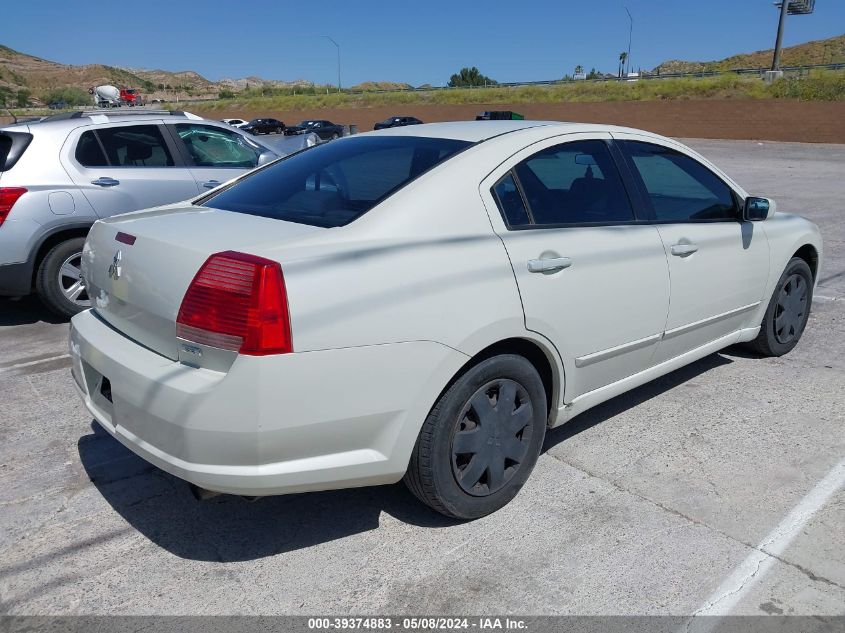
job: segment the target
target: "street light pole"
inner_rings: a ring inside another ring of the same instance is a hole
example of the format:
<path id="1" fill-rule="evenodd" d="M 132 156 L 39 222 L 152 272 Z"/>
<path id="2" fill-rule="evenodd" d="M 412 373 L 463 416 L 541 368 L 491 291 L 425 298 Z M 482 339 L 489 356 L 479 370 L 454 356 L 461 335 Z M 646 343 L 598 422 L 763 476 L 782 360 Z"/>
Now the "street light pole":
<path id="1" fill-rule="evenodd" d="M 785 22 L 789 5 L 790 4 L 789 0 L 782 0 L 781 9 L 773 59 L 771 71 L 775 71 L 779 70 L 781 53 L 782 40 Z"/>
<path id="2" fill-rule="evenodd" d="M 320 36 L 327 39 L 333 43 L 337 49 L 337 73 L 338 77 L 337 81 L 338 91 L 341 92 L 341 69 L 340 48 L 339 44 L 332 38 L 327 35 Z"/>
<path id="3" fill-rule="evenodd" d="M 631 50 L 632 33 L 633 25 L 633 19 L 626 5 L 625 10 L 628 16 L 630 22 L 629 27 L 629 40 L 628 51 L 626 59 L 627 65 L 627 69 L 625 72 L 626 78 L 630 70 Z"/>

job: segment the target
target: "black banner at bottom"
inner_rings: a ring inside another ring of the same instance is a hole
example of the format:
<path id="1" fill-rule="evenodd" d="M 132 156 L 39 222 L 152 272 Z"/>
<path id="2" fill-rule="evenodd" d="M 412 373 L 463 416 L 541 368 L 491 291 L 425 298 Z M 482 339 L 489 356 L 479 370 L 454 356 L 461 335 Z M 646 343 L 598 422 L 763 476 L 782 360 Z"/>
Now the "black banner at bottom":
<path id="1" fill-rule="evenodd" d="M 845 616 L 707 616 L 693 617 L 671 616 L 553 616 L 478 615 L 467 616 L 331 616 L 0 616 L 0 630 L 4 633 L 135 633 L 140 631 L 191 633 L 263 633 L 268 632 L 325 633 L 338 631 L 376 633 L 396 632 L 401 633 L 453 631 L 532 633 L 830 633 L 845 633 Z"/>

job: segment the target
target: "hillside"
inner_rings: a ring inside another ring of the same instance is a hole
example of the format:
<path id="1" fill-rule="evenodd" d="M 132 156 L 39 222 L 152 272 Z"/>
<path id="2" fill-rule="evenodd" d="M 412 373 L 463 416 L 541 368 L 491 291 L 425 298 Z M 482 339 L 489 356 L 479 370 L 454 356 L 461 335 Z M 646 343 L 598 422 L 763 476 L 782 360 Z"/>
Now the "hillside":
<path id="1" fill-rule="evenodd" d="M 150 99 L 155 98 L 166 99 L 196 97 L 216 97 L 221 88 L 237 92 L 244 89 L 269 86 L 274 88 L 296 86 L 309 83 L 301 81 L 293 82 L 270 81 L 255 77 L 240 79 L 224 79 L 218 82 L 214 82 L 193 71 L 175 71 L 121 68 L 98 64 L 75 66 L 43 59 L 0 45 L 0 103 L 5 99 L 13 104 L 21 93 L 34 105 L 42 105 L 48 92 L 63 88 L 72 88 L 84 90 L 91 86 L 106 84 L 138 88 Z"/>
<path id="2" fill-rule="evenodd" d="M 28 91 L 31 96 L 37 99 L 39 94 L 58 87 L 73 86 L 83 88 L 104 83 L 136 86 L 143 89 L 148 89 L 153 86 L 136 75 L 123 69 L 100 64 L 77 66 L 62 64 L 17 52 L 0 44 L 0 91 L 15 94 L 23 90 Z"/>
<path id="3" fill-rule="evenodd" d="M 664 62 L 655 68 L 653 72 L 668 73 L 673 73 L 717 71 L 725 71 L 746 68 L 768 68 L 772 63 L 773 49 L 750 53 L 737 55 L 720 60 L 707 62 L 674 60 Z M 818 40 L 782 49 L 781 66 L 795 66 L 845 62 L 845 33 L 843 35 L 823 40 Z"/>

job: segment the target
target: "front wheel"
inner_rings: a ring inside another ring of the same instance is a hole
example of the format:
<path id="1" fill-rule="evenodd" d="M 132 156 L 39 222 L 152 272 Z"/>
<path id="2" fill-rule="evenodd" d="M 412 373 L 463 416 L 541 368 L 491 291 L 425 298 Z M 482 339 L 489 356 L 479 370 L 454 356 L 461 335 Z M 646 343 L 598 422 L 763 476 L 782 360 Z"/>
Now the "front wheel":
<path id="1" fill-rule="evenodd" d="M 284 130 L 281 127 L 277 127 L 275 131 L 276 134 L 282 134 Z"/>
<path id="2" fill-rule="evenodd" d="M 82 253 L 85 237 L 67 239 L 53 247 L 40 263 L 36 278 L 36 289 L 44 305 L 57 315 L 68 318 L 90 307 L 91 303 L 84 285 L 81 272 Z"/>
<path id="3" fill-rule="evenodd" d="M 813 288 L 813 276 L 808 264 L 802 259 L 796 257 L 789 261 L 775 288 L 762 322 L 760 331 L 756 339 L 748 344 L 751 349 L 765 356 L 781 356 L 792 350 L 797 344 L 805 328 L 811 308 Z"/>
<path id="4" fill-rule="evenodd" d="M 547 421 L 547 405 L 543 382 L 532 364 L 521 356 L 506 354 L 486 359 L 466 372 L 441 396 L 427 417 L 416 442 L 404 480 L 411 492 L 424 503 L 446 516 L 462 519 L 476 519 L 498 510 L 515 497 L 532 471 L 541 450 Z"/>
<path id="5" fill-rule="evenodd" d="M 331 137 L 331 140 L 335 140 L 339 138 L 339 137 L 338 133 L 333 133 Z"/>

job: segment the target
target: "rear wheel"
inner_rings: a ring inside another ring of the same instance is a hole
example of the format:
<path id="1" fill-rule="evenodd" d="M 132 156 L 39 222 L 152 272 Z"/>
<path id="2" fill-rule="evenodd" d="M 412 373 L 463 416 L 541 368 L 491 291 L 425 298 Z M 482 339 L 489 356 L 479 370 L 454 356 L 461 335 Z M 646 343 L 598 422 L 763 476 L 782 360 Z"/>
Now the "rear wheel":
<path id="1" fill-rule="evenodd" d="M 79 237 L 60 242 L 50 250 L 40 263 L 36 277 L 36 289 L 43 303 L 53 312 L 63 317 L 69 318 L 91 306 L 90 301 L 82 279 L 81 266 L 82 254 L 85 238 Z"/>
<path id="2" fill-rule="evenodd" d="M 792 350 L 798 343 L 808 320 L 812 301 L 813 285 L 812 273 L 806 262 L 799 258 L 792 258 L 787 265 L 776 286 L 763 319 L 760 331 L 756 339 L 748 344 L 751 349 L 765 356 L 781 356 Z"/>
<path id="3" fill-rule="evenodd" d="M 429 414 L 418 437 L 404 480 L 411 492 L 430 507 L 447 516 L 463 519 L 474 519 L 498 510 L 515 497 L 530 474 L 540 453 L 546 428 L 547 410 L 545 392 L 542 381 L 534 367 L 522 356 L 500 355 L 483 361 L 465 373 L 442 395 Z"/>
<path id="4" fill-rule="evenodd" d="M 339 137 L 338 133 L 333 133 L 331 137 L 332 140 L 335 140 L 339 138 Z"/>

